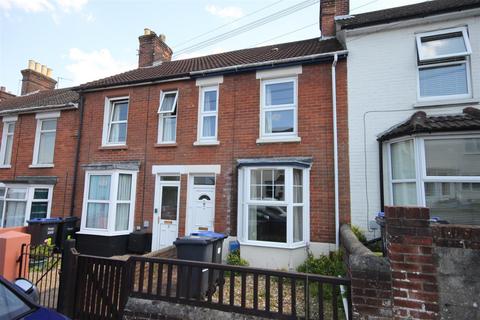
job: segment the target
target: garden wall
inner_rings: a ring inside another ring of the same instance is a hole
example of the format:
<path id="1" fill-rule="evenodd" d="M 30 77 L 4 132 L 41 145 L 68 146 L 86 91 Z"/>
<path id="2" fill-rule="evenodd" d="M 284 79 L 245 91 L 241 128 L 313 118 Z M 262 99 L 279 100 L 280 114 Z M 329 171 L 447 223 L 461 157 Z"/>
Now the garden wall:
<path id="1" fill-rule="evenodd" d="M 480 278 L 478 270 L 480 263 L 480 226 L 449 225 L 429 224 L 429 208 L 399 207 L 385 207 L 386 224 L 385 228 L 387 243 L 387 258 L 376 257 L 356 239 L 348 226 L 342 226 L 341 233 L 342 244 L 346 253 L 346 261 L 352 281 L 352 302 L 355 319 L 480 319 Z"/>

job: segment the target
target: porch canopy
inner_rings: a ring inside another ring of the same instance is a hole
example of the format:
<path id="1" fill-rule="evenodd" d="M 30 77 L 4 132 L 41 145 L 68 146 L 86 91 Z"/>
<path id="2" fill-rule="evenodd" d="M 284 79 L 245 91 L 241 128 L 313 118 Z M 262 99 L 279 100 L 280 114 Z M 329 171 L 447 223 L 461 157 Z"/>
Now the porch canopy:
<path id="1" fill-rule="evenodd" d="M 442 115 L 435 115 L 429 116 L 423 111 L 419 111 L 415 113 L 406 121 L 396 125 L 380 135 L 377 140 L 381 142 L 404 136 L 426 133 L 432 133 L 464 131 L 480 130 L 480 110 L 472 107 L 463 108 L 462 114 Z"/>

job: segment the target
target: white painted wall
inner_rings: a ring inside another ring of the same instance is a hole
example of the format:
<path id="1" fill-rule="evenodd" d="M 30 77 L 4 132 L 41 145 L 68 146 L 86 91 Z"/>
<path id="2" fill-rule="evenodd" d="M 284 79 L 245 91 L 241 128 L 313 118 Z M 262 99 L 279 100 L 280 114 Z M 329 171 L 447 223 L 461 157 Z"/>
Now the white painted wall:
<path id="1" fill-rule="evenodd" d="M 321 255 L 326 255 L 331 251 L 335 250 L 335 244 L 314 242 L 309 244 L 308 248 L 304 247 L 293 249 L 277 248 L 249 245 L 241 244 L 240 251 L 241 257 L 249 262 L 249 266 L 254 267 L 281 270 L 296 271 L 297 267 L 304 262 L 308 254 L 308 250 L 310 250 L 316 258 Z"/>
<path id="2" fill-rule="evenodd" d="M 349 52 L 348 61 L 348 89 L 350 173 L 351 207 L 352 223 L 367 231 L 368 220 L 373 220 L 380 207 L 379 161 L 377 136 L 391 127 L 407 119 L 416 111 L 423 110 L 429 115 L 459 113 L 467 106 L 479 107 L 477 103 L 471 101 L 462 105 L 435 106 L 420 108 L 414 106 L 417 102 L 417 55 L 415 41 L 415 33 L 461 26 L 468 26 L 472 48 L 471 69 L 472 75 L 473 99 L 479 99 L 480 84 L 478 80 L 480 73 L 480 17 L 471 10 L 469 15 L 464 12 L 462 18 L 457 14 L 439 16 L 415 21 L 396 23 L 378 28 L 370 28 L 370 33 L 359 33 L 359 29 L 345 34 L 346 45 Z M 372 232 L 368 236 L 375 236 Z M 380 235 L 378 230 L 376 236 Z"/>

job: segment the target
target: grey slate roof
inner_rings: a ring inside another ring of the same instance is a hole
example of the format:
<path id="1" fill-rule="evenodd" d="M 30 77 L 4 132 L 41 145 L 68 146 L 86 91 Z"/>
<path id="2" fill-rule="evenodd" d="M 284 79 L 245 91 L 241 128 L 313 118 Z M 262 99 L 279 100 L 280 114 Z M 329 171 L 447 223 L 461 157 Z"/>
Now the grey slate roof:
<path id="1" fill-rule="evenodd" d="M 398 137 L 422 133 L 446 132 L 461 131 L 480 130 L 480 110 L 472 107 L 463 108 L 463 114 L 427 116 L 424 111 L 419 111 L 415 113 L 406 121 L 395 126 L 384 133 L 378 138 L 378 141 L 386 141 Z"/>
<path id="2" fill-rule="evenodd" d="M 22 96 L 13 97 L 0 102 L 0 114 L 11 113 L 21 113 L 22 111 L 26 111 L 33 108 L 38 109 L 53 107 L 58 106 L 58 107 L 72 105 L 79 102 L 79 94 L 75 91 L 75 88 L 66 88 L 62 89 L 46 90 Z"/>
<path id="3" fill-rule="evenodd" d="M 336 20 L 342 29 L 352 29 L 393 22 L 436 15 L 440 14 L 466 10 L 480 7 L 480 0 L 433 0 L 410 5 L 375 11 L 354 15 L 349 18 L 343 18 Z"/>
<path id="4" fill-rule="evenodd" d="M 344 50 L 343 46 L 335 39 L 321 40 L 317 38 L 299 41 L 245 49 L 187 59 L 168 61 L 156 66 L 140 68 L 136 69 L 81 85 L 81 89 L 91 89 L 95 88 L 138 83 L 159 80 L 164 80 L 188 76 L 193 72 L 258 63 L 307 56 Z"/>

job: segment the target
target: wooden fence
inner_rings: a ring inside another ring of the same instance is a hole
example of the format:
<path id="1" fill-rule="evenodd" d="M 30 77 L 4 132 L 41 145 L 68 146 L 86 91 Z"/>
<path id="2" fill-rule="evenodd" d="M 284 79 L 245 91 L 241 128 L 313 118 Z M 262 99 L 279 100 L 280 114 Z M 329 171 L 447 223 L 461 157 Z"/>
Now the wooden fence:
<path id="1" fill-rule="evenodd" d="M 349 279 L 300 273 L 288 272 L 201 262 L 158 258 L 132 257 L 128 261 L 131 277 L 130 281 L 129 295 L 137 298 L 166 301 L 175 303 L 192 305 L 225 311 L 281 319 L 296 319 L 300 318 L 315 319 L 352 319 L 351 308 L 350 283 Z"/>

